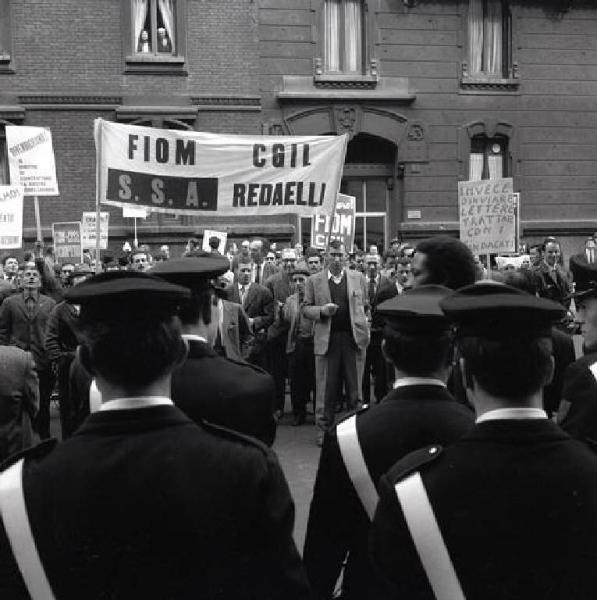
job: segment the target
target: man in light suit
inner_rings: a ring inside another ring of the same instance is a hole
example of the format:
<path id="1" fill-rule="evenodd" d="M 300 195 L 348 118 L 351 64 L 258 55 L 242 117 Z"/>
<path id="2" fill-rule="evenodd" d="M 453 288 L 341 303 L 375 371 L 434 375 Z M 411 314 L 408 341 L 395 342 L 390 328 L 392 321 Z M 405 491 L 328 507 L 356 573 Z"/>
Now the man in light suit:
<path id="1" fill-rule="evenodd" d="M 265 347 L 267 340 L 267 329 L 274 321 L 273 304 L 273 299 L 270 292 L 265 286 L 251 281 L 252 265 L 250 261 L 241 262 L 238 266 L 238 281 L 230 285 L 226 289 L 229 300 L 242 306 L 249 320 L 253 334 L 247 345 L 241 349 L 244 357 L 248 362 L 265 367 Z"/>
<path id="2" fill-rule="evenodd" d="M 369 308 L 365 278 L 360 271 L 346 269 L 347 254 L 343 244 L 337 240 L 331 240 L 328 250 L 328 267 L 321 272 L 310 277 L 306 282 L 304 315 L 315 321 L 314 334 L 314 346 L 316 373 L 316 422 L 320 430 L 317 440 L 319 446 L 323 441 L 323 433 L 334 426 L 336 400 L 344 383 L 349 409 L 357 408 L 362 398 L 361 384 L 366 350 L 369 340 L 369 329 L 366 312 Z"/>

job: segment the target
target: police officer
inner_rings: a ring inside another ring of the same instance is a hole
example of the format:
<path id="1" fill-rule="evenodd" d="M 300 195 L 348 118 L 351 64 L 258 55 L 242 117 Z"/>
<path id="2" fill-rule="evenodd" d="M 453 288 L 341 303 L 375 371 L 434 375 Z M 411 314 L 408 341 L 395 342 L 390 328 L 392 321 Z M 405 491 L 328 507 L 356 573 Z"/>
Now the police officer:
<path id="1" fill-rule="evenodd" d="M 565 312 L 561 305 L 502 284 L 480 282 L 455 292 L 440 303 L 447 316 L 455 322 L 457 341 L 467 393 L 476 409 L 476 425 L 468 434 L 443 450 L 436 445 L 419 451 L 398 462 L 380 481 L 380 499 L 371 533 L 372 561 L 394 587 L 395 597 L 429 599 L 581 598 L 594 598 L 597 582 L 594 558 L 597 554 L 597 459 L 585 445 L 573 440 L 548 418 L 542 407 L 542 389 L 553 373 L 551 327 Z"/>
<path id="2" fill-rule="evenodd" d="M 292 537 L 293 506 L 284 476 L 273 453 L 260 442 L 212 425 L 198 426 L 173 405 L 169 395 L 171 370 L 185 358 L 186 350 L 175 315 L 178 304 L 189 298 L 189 291 L 141 272 L 112 272 L 100 274 L 67 292 L 68 300 L 81 305 L 80 324 L 84 342 L 80 349 L 83 362 L 95 378 L 102 397 L 101 410 L 90 415 L 75 435 L 58 445 L 48 442 L 16 458 L 0 478 L 0 504 L 3 524 L 0 528 L 0 597 L 44 599 L 121 598 L 166 599 L 215 598 L 309 598 L 308 587 Z"/>
<path id="3" fill-rule="evenodd" d="M 200 253 L 203 255 L 178 258 L 156 264 L 151 273 L 170 282 L 184 286 L 190 290 L 192 299 L 182 305 L 179 315 L 182 322 L 183 335 L 189 350 L 186 360 L 174 371 L 172 379 L 172 398 L 175 404 L 192 419 L 197 422 L 204 420 L 253 436 L 271 446 L 275 438 L 276 424 L 274 417 L 274 379 L 259 367 L 221 356 L 212 349 L 218 326 L 218 312 L 214 302 L 214 279 L 229 269 L 229 262 L 225 257 L 212 253 Z"/>
<path id="4" fill-rule="evenodd" d="M 379 304 L 378 311 L 387 318 L 383 344 L 385 354 L 395 367 L 397 375 L 393 390 L 377 405 L 363 409 L 342 422 L 325 437 L 310 510 L 303 556 L 309 579 L 317 598 L 330 599 L 346 558 L 342 587 L 342 598 L 359 599 L 385 598 L 386 589 L 374 572 L 368 558 L 367 539 L 377 499 L 376 483 L 381 475 L 397 460 L 412 451 L 428 444 L 449 443 L 463 435 L 473 424 L 473 416 L 469 409 L 453 400 L 446 387 L 451 365 L 452 347 L 449 326 L 439 307 L 439 301 L 451 291 L 441 286 L 424 285 Z"/>

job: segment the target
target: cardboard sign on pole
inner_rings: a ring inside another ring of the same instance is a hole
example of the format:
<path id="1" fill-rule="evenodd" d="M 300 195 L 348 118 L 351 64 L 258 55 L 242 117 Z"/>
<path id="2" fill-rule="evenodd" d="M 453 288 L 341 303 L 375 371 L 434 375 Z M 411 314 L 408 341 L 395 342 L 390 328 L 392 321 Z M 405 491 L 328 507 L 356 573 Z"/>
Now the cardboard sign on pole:
<path id="1" fill-rule="evenodd" d="M 82 226 L 81 235 L 82 245 L 83 249 L 90 248 L 88 249 L 96 248 L 97 236 L 97 219 L 95 211 L 83 212 L 81 226 Z M 107 212 L 101 212 L 100 223 L 100 228 L 99 249 L 103 250 L 107 249 L 108 245 L 109 213 Z"/>
<path id="2" fill-rule="evenodd" d="M 37 197 L 42 196 L 55 196 L 59 195 L 51 133 L 48 129 L 38 127 L 22 126 L 5 126 L 11 184 L 20 185 L 24 187 L 24 195 Z"/>
<path id="3" fill-rule="evenodd" d="M 227 237 L 227 233 L 225 232 L 210 230 L 204 230 L 202 246 L 202 250 L 209 252 L 211 249 L 209 245 L 209 238 L 213 237 L 217 237 L 219 239 L 219 243 L 218 250 L 220 254 L 224 255 L 226 246 Z"/>
<path id="4" fill-rule="evenodd" d="M 320 249 L 325 249 L 329 240 L 336 239 L 340 240 L 345 246 L 347 252 L 352 251 L 355 234 L 356 225 L 355 211 L 356 201 L 355 197 L 342 194 L 338 194 L 334 219 L 330 229 L 330 215 L 318 214 L 312 218 L 311 237 L 311 246 Z"/>
<path id="5" fill-rule="evenodd" d="M 24 196 L 22 186 L 0 186 L 0 248 L 5 249 L 14 249 L 22 247 L 23 213 L 23 206 Z"/>
<path id="6" fill-rule="evenodd" d="M 476 181 L 465 181 L 458 184 L 459 199 L 460 239 L 469 246 L 474 255 L 483 255 L 510 253 L 516 252 L 516 236 L 515 201 L 513 197 L 513 178 L 504 178 Z"/>
<path id="7" fill-rule="evenodd" d="M 58 262 L 64 262 L 68 261 L 76 263 L 82 263 L 81 222 L 59 222 L 52 224 L 52 231 L 53 243 L 55 251 L 55 255 Z"/>

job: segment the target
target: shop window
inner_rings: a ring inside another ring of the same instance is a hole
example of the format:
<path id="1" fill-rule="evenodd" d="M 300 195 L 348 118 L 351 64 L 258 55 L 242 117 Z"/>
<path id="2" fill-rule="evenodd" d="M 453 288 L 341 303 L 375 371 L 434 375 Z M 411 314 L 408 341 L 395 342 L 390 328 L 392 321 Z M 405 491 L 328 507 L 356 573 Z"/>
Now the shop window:
<path id="1" fill-rule="evenodd" d="M 508 142 L 507 138 L 501 136 L 489 137 L 482 135 L 471 138 L 471 151 L 469 159 L 469 180 L 474 181 L 485 179 L 497 179 L 509 176 L 508 158 Z"/>
<path id="2" fill-rule="evenodd" d="M 171 73 L 182 70 L 184 63 L 185 36 L 184 25 L 184 0 L 123 0 L 126 4 L 125 10 L 126 44 L 128 48 L 126 59 L 127 67 L 127 72 Z"/>

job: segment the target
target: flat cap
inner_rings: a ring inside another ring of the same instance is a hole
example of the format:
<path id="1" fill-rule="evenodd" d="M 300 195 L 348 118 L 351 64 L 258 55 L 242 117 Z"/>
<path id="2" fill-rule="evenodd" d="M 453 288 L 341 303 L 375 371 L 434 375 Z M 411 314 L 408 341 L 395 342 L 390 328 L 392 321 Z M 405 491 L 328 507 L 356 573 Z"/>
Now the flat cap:
<path id="1" fill-rule="evenodd" d="M 192 286 L 211 280 L 226 272 L 230 269 L 230 264 L 227 258 L 225 257 L 202 251 L 198 251 L 189 256 L 177 258 L 155 264 L 152 269 L 151 273 L 167 281 L 181 285 Z"/>
<path id="2" fill-rule="evenodd" d="M 521 290 L 501 283 L 481 281 L 455 291 L 440 302 L 440 306 L 447 317 L 456 324 L 458 334 L 462 336 L 466 335 L 500 339 L 523 336 L 550 336 L 553 323 L 562 318 L 566 312 L 563 306 L 553 301 L 537 297 Z"/>
<path id="3" fill-rule="evenodd" d="M 65 299 L 69 302 L 84 305 L 95 303 L 99 304 L 111 301 L 124 304 L 130 299 L 138 303 L 141 299 L 144 304 L 167 302 L 174 302 L 186 299 L 190 296 L 189 290 L 180 286 L 171 284 L 151 275 L 142 272 L 120 271 L 113 271 L 96 275 L 65 292 Z"/>
<path id="4" fill-rule="evenodd" d="M 406 291 L 403 293 L 385 301 L 378 305 L 376 311 L 385 318 L 386 325 L 399 331 L 417 333 L 445 331 L 451 327 L 450 321 L 446 318 L 440 306 L 440 301 L 452 292 L 449 288 L 438 285 L 422 285 Z"/>

